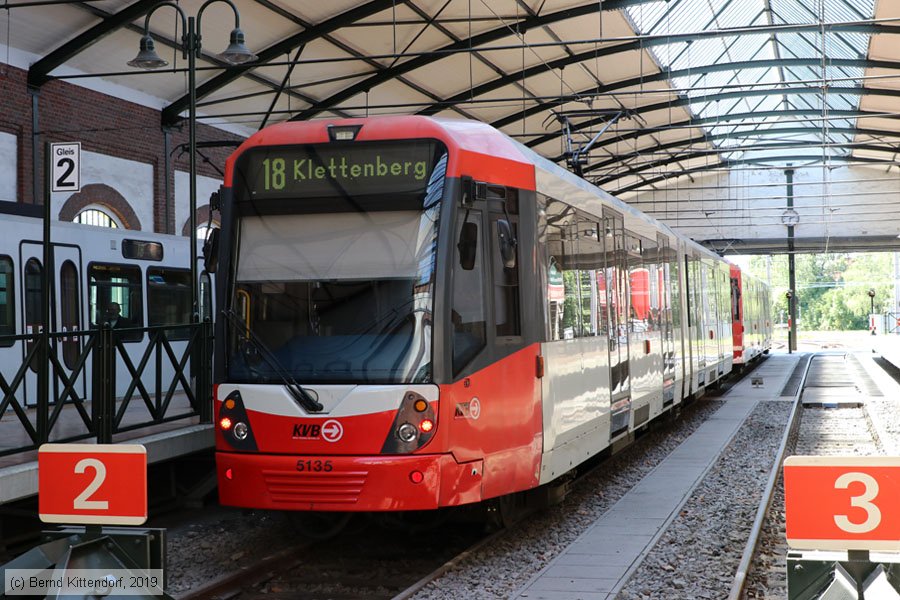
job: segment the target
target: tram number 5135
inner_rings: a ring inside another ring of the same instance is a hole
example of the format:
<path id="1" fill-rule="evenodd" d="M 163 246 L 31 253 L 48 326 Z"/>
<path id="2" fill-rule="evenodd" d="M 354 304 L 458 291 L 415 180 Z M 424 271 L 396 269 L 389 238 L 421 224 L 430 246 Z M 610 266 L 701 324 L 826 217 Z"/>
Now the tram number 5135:
<path id="1" fill-rule="evenodd" d="M 852 457 L 796 456 L 785 459 L 784 468 L 786 535 L 789 546 L 802 550 L 851 550 L 900 551 L 900 515 L 895 511 L 883 511 L 884 507 L 900 506 L 900 457 Z"/>

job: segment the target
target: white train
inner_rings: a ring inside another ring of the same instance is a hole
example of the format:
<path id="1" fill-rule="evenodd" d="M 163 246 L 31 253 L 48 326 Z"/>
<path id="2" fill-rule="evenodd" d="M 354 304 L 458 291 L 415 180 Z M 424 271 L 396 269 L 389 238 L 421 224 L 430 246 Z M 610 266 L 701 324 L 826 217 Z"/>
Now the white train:
<path id="1" fill-rule="evenodd" d="M 101 375 L 95 373 L 98 333 L 105 321 L 113 328 L 116 345 L 115 372 L 116 429 L 169 419 L 178 411 L 193 410 L 186 389 L 192 388 L 190 358 L 185 356 L 191 331 L 189 327 L 176 327 L 191 323 L 191 283 L 189 239 L 185 237 L 53 221 L 51 233 L 53 260 L 50 331 L 52 354 L 49 363 L 49 398 L 51 405 L 70 405 L 81 414 L 86 433 L 91 427 L 94 386 Z M 34 350 L 36 337 L 43 329 L 43 224 L 38 207 L 0 202 L 0 341 L 0 373 L 7 388 L 0 400 L 0 418 L 12 418 L 8 411 L 18 412 L 20 420 L 32 418 L 20 411 L 38 405 L 39 354 Z M 212 317 L 210 276 L 202 271 L 198 266 L 201 317 Z M 55 432 L 51 421 L 51 440 L 78 434 L 79 427 L 66 426 L 66 432 Z M 161 325 L 166 327 L 164 336 L 159 335 Z M 127 416 L 124 404 L 131 404 Z"/>

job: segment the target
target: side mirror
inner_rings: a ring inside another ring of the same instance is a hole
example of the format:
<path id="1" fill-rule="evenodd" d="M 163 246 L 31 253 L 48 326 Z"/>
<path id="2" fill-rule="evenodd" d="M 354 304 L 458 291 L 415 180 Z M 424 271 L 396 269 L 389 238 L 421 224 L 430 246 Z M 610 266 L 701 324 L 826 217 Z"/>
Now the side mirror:
<path id="1" fill-rule="evenodd" d="M 500 255 L 503 266 L 508 269 L 516 268 L 516 259 L 517 241 L 513 234 L 511 224 L 506 219 L 498 219 L 497 224 L 498 238 Z"/>
<path id="2" fill-rule="evenodd" d="M 207 237 L 202 249 L 205 270 L 209 273 L 215 273 L 218 265 L 218 250 L 220 231 L 219 227 L 208 230 Z"/>
<path id="3" fill-rule="evenodd" d="M 475 265 L 477 247 L 478 229 L 477 224 L 473 222 L 464 222 L 461 229 L 457 246 L 459 254 L 460 267 L 464 270 L 473 270 Z"/>

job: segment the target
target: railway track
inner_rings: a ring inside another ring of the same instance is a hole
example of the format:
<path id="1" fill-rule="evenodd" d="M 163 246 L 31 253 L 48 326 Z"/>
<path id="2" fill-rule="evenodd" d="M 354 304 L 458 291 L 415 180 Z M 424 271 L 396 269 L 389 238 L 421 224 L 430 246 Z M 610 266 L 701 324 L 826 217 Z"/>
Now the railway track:
<path id="1" fill-rule="evenodd" d="M 802 394 L 798 395 L 789 425 L 786 429 L 782 447 L 769 475 L 769 483 L 758 510 L 756 520 L 744 551 L 742 562 L 728 596 L 729 600 L 757 599 L 778 600 L 787 599 L 786 558 L 788 549 L 784 535 L 782 461 L 786 455 L 879 455 L 884 453 L 882 442 L 868 410 L 866 401 L 882 394 L 853 354 L 821 354 L 811 358 L 801 386 Z"/>
<path id="2" fill-rule="evenodd" d="M 360 598 L 511 598 L 534 571 L 539 570 L 619 499 L 722 404 L 711 396 L 685 408 L 682 418 L 654 430 L 617 455 L 602 461 L 574 487 L 564 504 L 538 513 L 509 528 L 489 536 L 482 527 L 458 522 L 426 531 L 401 532 L 393 523 L 357 517 L 342 534 L 333 539 L 292 548 L 184 595 L 178 598 Z M 788 454 L 877 454 L 883 451 L 863 402 L 881 393 L 851 354 L 822 354 L 803 364 L 787 382 L 780 401 L 762 403 L 733 442 L 731 457 L 723 456 L 693 497 L 639 568 L 658 571 L 635 588 L 632 579 L 616 598 L 665 598 L 666 580 L 680 581 L 679 560 L 686 560 L 696 566 L 706 588 L 701 598 L 731 598 L 776 600 L 786 598 L 785 555 L 780 470 L 781 459 Z M 764 498 L 757 506 L 753 500 L 727 523 L 714 525 L 731 533 L 718 541 L 696 524 L 737 509 L 734 499 Z M 695 556 L 684 556 L 683 549 L 709 537 L 713 541 L 711 553 L 723 572 L 715 573 L 701 563 L 707 550 L 698 549 Z M 745 481 L 767 481 L 765 492 L 741 488 L 730 478 L 742 473 Z M 766 440 L 757 457 L 749 460 L 747 450 Z M 694 590 L 697 581 L 686 577 L 685 590 Z M 728 490 L 721 498 L 715 488 Z"/>
<path id="3" fill-rule="evenodd" d="M 681 419 L 664 422 L 618 454 L 601 461 L 572 484 L 573 490 L 564 504 L 531 516 L 510 528 L 488 533 L 480 523 L 458 520 L 430 530 L 404 532 L 387 519 L 368 519 L 364 516 L 355 517 L 344 532 L 329 540 L 300 544 L 259 560 L 248 554 L 234 571 L 177 595 L 178 599 L 211 598 L 226 599 L 263 597 L 268 598 L 341 599 L 358 598 L 410 598 L 449 570 L 484 562 L 484 555 L 503 555 L 505 548 L 522 545 L 520 538 L 552 535 L 564 539 L 548 524 L 562 518 L 584 523 L 607 509 L 622 494 L 716 410 L 720 403 L 713 396 L 684 407 Z M 505 577 L 513 576 L 520 567 L 513 558 L 509 563 Z M 552 555 L 535 552 L 531 542 L 529 552 L 544 562 Z M 485 597 L 505 595 L 485 593 Z M 620 481 L 626 475 L 632 481 Z"/>

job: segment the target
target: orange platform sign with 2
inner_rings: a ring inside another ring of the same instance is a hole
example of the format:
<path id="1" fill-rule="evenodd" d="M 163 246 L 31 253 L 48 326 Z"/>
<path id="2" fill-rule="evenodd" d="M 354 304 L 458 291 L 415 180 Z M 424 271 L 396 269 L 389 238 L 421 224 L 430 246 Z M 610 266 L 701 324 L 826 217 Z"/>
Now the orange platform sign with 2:
<path id="1" fill-rule="evenodd" d="M 147 458 L 144 446 L 129 444 L 44 444 L 39 448 L 38 461 L 39 491 L 39 518 L 46 523 L 128 525 L 141 525 L 147 519 Z"/>

